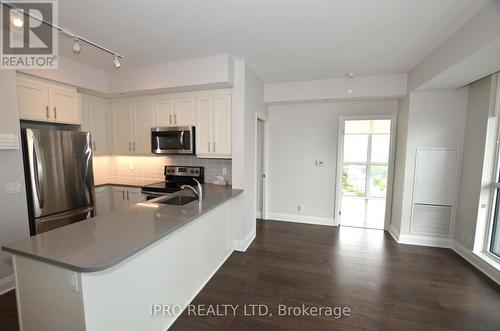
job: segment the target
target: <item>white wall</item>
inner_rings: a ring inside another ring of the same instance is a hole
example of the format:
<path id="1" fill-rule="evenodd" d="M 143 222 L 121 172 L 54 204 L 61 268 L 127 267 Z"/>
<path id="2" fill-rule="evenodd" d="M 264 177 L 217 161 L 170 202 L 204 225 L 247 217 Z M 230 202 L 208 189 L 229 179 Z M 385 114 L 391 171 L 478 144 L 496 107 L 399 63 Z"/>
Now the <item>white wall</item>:
<path id="1" fill-rule="evenodd" d="M 465 120 L 467 105 L 468 87 L 460 89 L 422 92 L 414 92 L 409 95 L 409 104 L 408 123 L 405 161 L 397 160 L 395 172 L 400 176 L 404 173 L 404 180 L 396 179 L 394 190 L 400 195 L 402 191 L 400 234 L 408 234 L 410 230 L 410 222 L 412 206 L 413 185 L 416 153 L 417 148 L 458 148 L 461 154 L 465 127 Z M 392 225 L 397 226 L 397 221 Z"/>
<path id="2" fill-rule="evenodd" d="M 459 202 L 454 234 L 454 239 L 472 252 L 474 238 L 478 216 L 482 186 L 483 167 L 485 155 L 487 131 L 490 118 L 495 118 L 494 112 L 490 111 L 495 102 L 490 102 L 492 86 L 496 87 L 496 81 L 490 76 L 472 84 L 469 89 L 468 105 L 465 131 L 461 183 L 460 182 Z M 489 200 L 486 196 L 484 203 L 489 204 Z M 487 214 L 488 208 L 484 208 L 483 213 Z"/>
<path id="3" fill-rule="evenodd" d="M 409 109 L 409 95 L 399 100 L 399 106 L 397 126 L 396 146 L 395 155 L 394 176 L 392 209 L 391 218 L 391 231 L 394 231 L 399 234 L 401 226 L 402 206 L 403 202 L 405 170 L 406 154 L 408 129 Z"/>
<path id="4" fill-rule="evenodd" d="M 2 214 L 0 217 L 0 246 L 9 242 L 17 240 L 29 236 L 28 220 L 23 168 L 21 149 L 17 150 L 0 150 L 0 162 L 1 166 L 0 177 L 0 209 Z M 2 103 L 0 127 L 0 134 L 14 134 L 19 136 L 20 132 L 17 101 L 16 80 L 16 75 L 14 71 L 8 70 L 0 70 L 0 99 Z M 6 289 L 13 286 L 13 282 L 11 277 L 13 272 L 11 264 L 10 254 L 0 251 L 0 294 Z M 21 184 L 22 190 L 20 194 L 6 195 L 6 183 L 17 182 Z"/>
<path id="5" fill-rule="evenodd" d="M 264 85 L 260 79 L 243 60 L 237 60 L 235 64 L 235 74 L 233 91 L 232 152 L 232 179 L 234 188 L 244 189 L 244 192 L 235 198 L 233 204 L 233 236 L 235 249 L 244 251 L 251 242 L 255 236 L 256 214 L 256 186 L 255 182 L 256 164 L 256 112 L 266 113 L 266 108 L 264 102 Z"/>
<path id="6" fill-rule="evenodd" d="M 269 105 L 268 172 L 268 218 L 273 219 L 295 220 L 310 223 L 333 224 L 335 193 L 336 163 L 338 134 L 338 117 L 342 115 L 354 115 L 397 114 L 398 100 L 382 100 L 380 101 L 363 101 L 274 105 Z M 314 164 L 316 160 L 326 160 L 326 166 L 318 167 Z M 303 211 L 298 213 L 298 205 L 303 205 Z"/>

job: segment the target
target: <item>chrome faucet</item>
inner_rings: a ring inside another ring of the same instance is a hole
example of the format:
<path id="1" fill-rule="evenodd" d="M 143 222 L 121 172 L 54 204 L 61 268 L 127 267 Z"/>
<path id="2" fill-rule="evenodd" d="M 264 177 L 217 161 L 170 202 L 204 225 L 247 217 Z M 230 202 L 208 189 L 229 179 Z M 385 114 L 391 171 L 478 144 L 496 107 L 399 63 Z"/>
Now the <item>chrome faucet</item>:
<path id="1" fill-rule="evenodd" d="M 201 185 L 199 181 L 193 178 L 193 179 L 197 184 L 197 190 L 191 186 L 189 185 L 183 185 L 182 184 L 181 189 L 185 189 L 187 188 L 194 192 L 194 193 L 197 197 L 200 203 L 201 202 L 203 201 L 203 190 Z"/>

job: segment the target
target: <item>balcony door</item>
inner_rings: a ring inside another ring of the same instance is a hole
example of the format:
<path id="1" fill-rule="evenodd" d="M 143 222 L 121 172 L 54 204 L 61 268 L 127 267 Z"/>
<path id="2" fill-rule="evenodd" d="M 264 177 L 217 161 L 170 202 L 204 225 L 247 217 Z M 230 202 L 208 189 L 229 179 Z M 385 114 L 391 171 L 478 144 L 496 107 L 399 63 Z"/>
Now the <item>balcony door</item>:
<path id="1" fill-rule="evenodd" d="M 347 117 L 340 119 L 339 148 L 337 172 L 337 192 L 336 215 L 340 225 L 366 228 L 383 229 L 388 226 L 391 201 L 393 150 L 394 142 L 393 135 L 395 118 L 391 116 L 377 116 L 375 117 L 357 117 L 351 119 Z"/>

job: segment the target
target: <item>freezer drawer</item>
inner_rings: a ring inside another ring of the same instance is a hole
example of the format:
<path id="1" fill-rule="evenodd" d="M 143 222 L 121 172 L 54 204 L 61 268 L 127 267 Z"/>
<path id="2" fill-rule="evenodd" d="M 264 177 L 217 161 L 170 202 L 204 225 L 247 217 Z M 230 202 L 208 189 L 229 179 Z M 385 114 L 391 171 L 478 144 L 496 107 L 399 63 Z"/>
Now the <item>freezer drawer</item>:
<path id="1" fill-rule="evenodd" d="M 94 206 L 89 207 L 81 208 L 69 211 L 35 219 L 36 233 L 39 234 L 39 233 L 49 231 L 53 229 L 84 220 L 90 218 L 94 216 Z"/>

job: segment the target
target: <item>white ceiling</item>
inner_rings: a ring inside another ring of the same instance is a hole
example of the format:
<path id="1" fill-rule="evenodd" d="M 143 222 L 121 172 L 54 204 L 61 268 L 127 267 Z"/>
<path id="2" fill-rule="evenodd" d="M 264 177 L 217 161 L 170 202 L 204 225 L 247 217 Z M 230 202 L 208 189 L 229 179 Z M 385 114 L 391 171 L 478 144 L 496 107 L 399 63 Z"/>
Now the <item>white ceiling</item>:
<path id="1" fill-rule="evenodd" d="M 355 72 L 357 76 L 405 73 L 413 68 L 487 4 L 490 0 L 211 0 L 151 0 L 147 1 L 127 0 L 59 0 L 59 24 L 125 55 L 122 67 L 138 67 L 165 62 L 227 53 L 246 59 L 249 64 L 265 82 L 279 82 L 341 77 L 347 72 Z M 114 70 L 111 56 L 84 46 L 80 55 L 71 54 L 71 40 L 61 36 L 60 50 L 61 54 L 106 70 Z"/>

